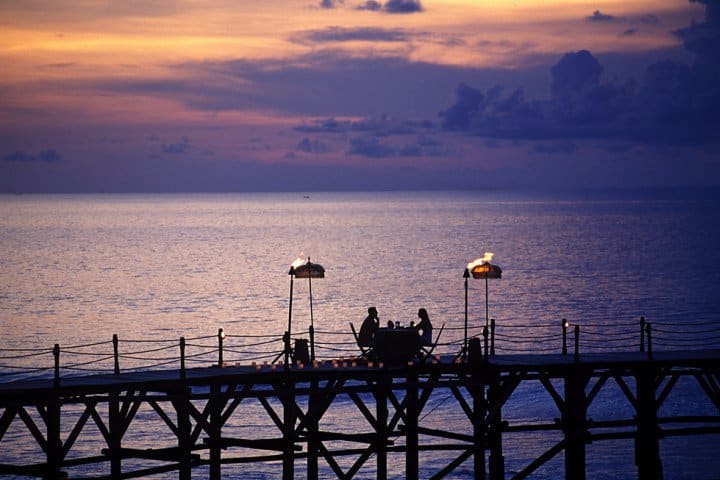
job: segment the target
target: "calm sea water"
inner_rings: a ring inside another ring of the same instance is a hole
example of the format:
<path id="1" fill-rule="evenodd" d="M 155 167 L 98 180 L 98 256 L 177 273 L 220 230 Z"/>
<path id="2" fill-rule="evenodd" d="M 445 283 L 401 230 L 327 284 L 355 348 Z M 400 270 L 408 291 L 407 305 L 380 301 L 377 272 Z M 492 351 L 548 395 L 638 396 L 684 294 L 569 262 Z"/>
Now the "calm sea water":
<path id="1" fill-rule="evenodd" d="M 228 335 L 281 334 L 288 327 L 289 264 L 301 255 L 325 266 L 327 276 L 312 283 L 314 321 L 320 342 L 347 338 L 349 320 L 359 324 L 369 306 L 376 306 L 382 319 L 410 323 L 420 306 L 427 308 L 436 327 L 445 322 L 444 352 L 451 353 L 462 336 L 464 301 L 462 272 L 468 262 L 490 251 L 503 270 L 503 279 L 489 281 L 489 315 L 497 321 L 498 331 L 516 338 L 498 345 L 498 351 L 532 351 L 560 346 L 553 338 L 547 345 L 536 338 L 558 334 L 562 317 L 580 326 L 587 339 L 582 351 L 601 350 L 609 345 L 595 340 L 601 332 L 635 332 L 640 315 L 657 325 L 657 348 L 720 346 L 720 334 L 706 333 L 720 323 L 720 223 L 717 219 L 720 195 L 706 192 L 672 196 L 608 195 L 591 199 L 534 197 L 475 193 L 351 193 L 191 195 L 0 196 L 0 348 L 50 348 L 52 344 L 75 345 L 109 340 L 114 332 L 122 339 L 162 340 L 213 335 L 222 327 Z M 720 443 L 716 437 L 663 440 L 667 478 L 720 478 L 720 463 L 714 460 L 688 467 L 683 460 L 703 457 Z M 631 478 L 634 474 L 631 440 L 590 445 L 589 478 Z M 294 283 L 293 331 L 296 336 L 305 332 L 310 321 L 308 283 L 298 280 Z M 522 467 L 545 440 L 526 436 L 507 445 L 508 471 Z M 470 279 L 469 306 L 471 328 L 485 323 L 485 283 Z M 512 414 L 534 418 L 553 405 L 535 391 L 520 391 L 511 400 L 527 405 Z M 668 409 L 697 402 L 697 412 L 710 411 L 699 390 L 690 384 Z M 598 418 L 622 404 L 621 393 L 597 401 Z M 562 469 L 561 457 L 533 478 L 555 478 Z M 637 339 L 620 336 L 612 348 L 637 349 Z M 437 408 L 440 423 L 452 422 L 457 412 Z M 319 357 L 337 356 L 334 349 L 319 349 Z M 469 479 L 469 468 L 457 475 Z"/>

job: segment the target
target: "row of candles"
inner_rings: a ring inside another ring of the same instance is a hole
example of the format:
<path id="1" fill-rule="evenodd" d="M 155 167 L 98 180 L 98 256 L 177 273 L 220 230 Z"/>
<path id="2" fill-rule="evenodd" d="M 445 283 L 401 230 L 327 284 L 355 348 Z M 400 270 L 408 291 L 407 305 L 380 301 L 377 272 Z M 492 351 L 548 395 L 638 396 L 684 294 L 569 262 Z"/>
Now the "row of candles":
<path id="1" fill-rule="evenodd" d="M 294 364 L 290 363 L 289 366 L 293 366 L 299 369 L 310 368 L 321 368 L 325 367 L 338 368 L 355 368 L 361 365 L 362 367 L 383 369 L 386 365 L 381 361 L 378 362 L 370 361 L 359 363 L 357 359 L 347 359 L 342 358 L 324 361 L 313 360 L 311 364 L 306 365 L 297 360 Z M 274 370 L 286 367 L 282 360 L 276 363 L 270 363 L 266 361 L 261 364 L 256 362 L 251 362 L 251 367 L 257 370 L 261 370 L 267 368 Z M 408 361 L 407 366 L 412 366 L 416 363 L 413 361 Z M 432 363 L 437 364 L 439 360 L 433 359 Z"/>

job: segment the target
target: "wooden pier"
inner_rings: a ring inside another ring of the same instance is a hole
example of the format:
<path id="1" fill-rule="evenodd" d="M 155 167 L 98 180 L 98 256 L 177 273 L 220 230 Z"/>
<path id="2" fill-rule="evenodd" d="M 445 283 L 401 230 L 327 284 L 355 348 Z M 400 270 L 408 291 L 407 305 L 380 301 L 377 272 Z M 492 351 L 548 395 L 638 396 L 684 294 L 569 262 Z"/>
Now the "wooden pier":
<path id="1" fill-rule="evenodd" d="M 720 434 L 720 350 L 615 352 L 607 353 L 481 355 L 479 341 L 466 363 L 445 355 L 438 360 L 391 367 L 361 360 L 340 360 L 288 366 L 255 365 L 161 370 L 18 381 L 0 384 L 0 448 L 17 439 L 4 438 L 10 428 L 27 433 L 25 440 L 38 446 L 42 457 L 34 461 L 0 465 L 0 475 L 22 475 L 55 478 L 72 477 L 73 468 L 83 468 L 83 478 L 132 478 L 174 471 L 180 480 L 190 479 L 194 469 L 206 469 L 209 479 L 222 479 L 223 468 L 245 465 L 250 473 L 258 462 L 276 468 L 278 479 L 317 478 L 321 470 L 340 479 L 361 478 L 421 478 L 421 459 L 429 452 L 441 452 L 447 462 L 426 476 L 435 479 L 455 477 L 461 464 L 477 479 L 526 479 L 551 459 L 564 455 L 565 479 L 586 479 L 586 449 L 590 443 L 615 439 L 633 439 L 637 479 L 654 480 L 664 478 L 659 443 L 666 436 Z M 508 401 L 527 381 L 542 386 L 554 403 L 556 416 L 532 424 L 510 421 Z M 715 415 L 697 416 L 686 412 L 663 418 L 658 411 L 680 381 L 696 381 L 715 409 Z M 559 440 L 523 467 L 507 471 L 503 442 L 507 435 L 546 432 Z M 593 403 L 610 384 L 620 388 L 635 413 L 597 422 L 587 414 Z M 434 392 L 446 393 L 450 400 L 445 405 L 466 418 L 465 427 L 452 432 L 450 425 L 429 427 L 424 422 Z M 138 415 L 141 409 L 160 419 L 173 446 L 136 445 L 128 432 L 142 427 L 151 415 Z M 328 429 L 325 420 L 341 397 L 364 418 L 364 427 L 346 431 Z M 248 409 L 266 416 L 271 428 L 240 436 L 230 425 Z M 75 446 L 93 430 L 93 455 L 73 455 Z"/>

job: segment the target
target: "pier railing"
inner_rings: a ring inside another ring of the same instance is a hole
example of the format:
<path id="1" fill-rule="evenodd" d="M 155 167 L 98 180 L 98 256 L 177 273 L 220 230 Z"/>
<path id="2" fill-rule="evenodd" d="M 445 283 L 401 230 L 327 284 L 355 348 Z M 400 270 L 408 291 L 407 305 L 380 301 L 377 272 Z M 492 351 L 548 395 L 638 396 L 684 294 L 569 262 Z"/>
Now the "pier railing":
<path id="1" fill-rule="evenodd" d="M 284 358 L 282 354 L 288 348 L 285 335 L 241 335 L 227 334 L 221 327 L 216 334 L 175 339 L 142 339 L 120 338 L 116 335 L 106 341 L 69 345 L 57 344 L 49 348 L 0 347 L 0 383 L 20 378 L 79 375 L 169 369 L 231 365 L 263 365 L 282 364 Z M 691 350 L 720 348 L 720 321 L 688 322 L 682 324 L 666 322 L 650 322 L 641 317 L 638 321 L 611 324 L 570 322 L 566 319 L 522 325 L 491 321 L 489 328 L 478 326 L 468 328 L 469 335 L 480 339 L 484 355 L 547 354 L 580 355 L 584 353 L 604 353 L 638 351 L 649 353 L 660 350 Z M 351 332 L 315 330 L 314 347 L 318 359 L 355 358 L 360 353 Z M 449 327 L 444 328 L 446 341 L 439 342 L 435 351 L 436 355 L 458 355 L 463 346 L 462 327 Z M 301 332 L 291 343 L 304 340 Z"/>

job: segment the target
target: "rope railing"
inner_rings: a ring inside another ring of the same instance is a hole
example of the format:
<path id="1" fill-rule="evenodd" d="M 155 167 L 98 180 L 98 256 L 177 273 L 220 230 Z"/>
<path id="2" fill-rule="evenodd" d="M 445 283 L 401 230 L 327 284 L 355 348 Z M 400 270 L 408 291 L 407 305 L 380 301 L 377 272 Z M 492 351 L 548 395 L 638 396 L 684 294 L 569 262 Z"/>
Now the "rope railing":
<path id="1" fill-rule="evenodd" d="M 0 348 L 0 379 L 17 378 L 25 375 L 54 373 L 57 380 L 60 371 L 101 373 L 145 370 L 171 366 L 179 367 L 184 377 L 186 361 L 194 365 L 237 366 L 259 361 L 279 362 L 287 352 L 294 353 L 291 342 L 307 342 L 304 332 L 294 336 L 265 334 L 257 335 L 230 335 L 219 329 L 217 335 L 202 335 L 179 339 L 153 339 L 119 338 L 115 334 L 112 341 L 99 341 L 52 348 Z M 572 326 L 567 320 L 551 323 L 544 321 L 523 325 L 491 322 L 489 330 L 483 325 L 468 326 L 471 336 L 480 340 L 484 356 L 540 353 L 568 355 L 569 350 L 578 360 L 581 353 L 623 351 L 637 351 L 646 353 L 652 359 L 653 350 L 681 350 L 720 347 L 720 322 L 649 322 L 642 316 L 639 322 L 573 322 Z M 312 349 L 330 356 L 341 354 L 361 354 L 351 332 L 316 330 Z M 457 355 L 466 342 L 457 335 L 464 327 L 447 326 L 443 341 L 437 343 L 435 355 Z M 112 354 L 106 347 L 112 345 Z"/>

